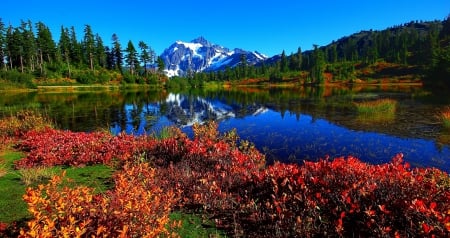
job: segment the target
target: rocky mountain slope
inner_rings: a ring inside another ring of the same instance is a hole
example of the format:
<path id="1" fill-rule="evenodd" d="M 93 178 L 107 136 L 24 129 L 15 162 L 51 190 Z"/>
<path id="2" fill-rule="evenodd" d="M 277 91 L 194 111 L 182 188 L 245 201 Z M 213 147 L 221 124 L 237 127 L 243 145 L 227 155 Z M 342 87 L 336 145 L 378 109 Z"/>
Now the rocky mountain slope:
<path id="1" fill-rule="evenodd" d="M 185 76 L 192 72 L 192 73 L 197 72 L 212 71 L 223 70 L 228 67 L 232 68 L 240 64 L 244 57 L 248 65 L 254 65 L 267 59 L 268 57 L 258 52 L 252 52 L 240 49 L 231 50 L 219 45 L 211 43 L 201 36 L 189 42 L 177 41 L 164 51 L 160 57 L 163 59 L 166 67 L 165 72 L 169 77 L 176 76 Z"/>

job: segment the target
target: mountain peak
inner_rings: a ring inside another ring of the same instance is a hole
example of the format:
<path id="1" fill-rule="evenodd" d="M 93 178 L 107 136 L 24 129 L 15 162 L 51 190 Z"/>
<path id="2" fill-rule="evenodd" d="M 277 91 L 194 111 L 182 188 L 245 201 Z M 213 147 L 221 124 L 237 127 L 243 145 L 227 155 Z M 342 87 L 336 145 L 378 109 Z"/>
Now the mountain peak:
<path id="1" fill-rule="evenodd" d="M 195 39 L 190 42 L 193 43 L 197 43 L 201 44 L 205 46 L 210 46 L 211 44 L 210 42 L 206 40 L 203 36 L 200 36 Z"/>
<path id="2" fill-rule="evenodd" d="M 241 62 L 242 54 L 246 55 L 247 62 L 250 66 L 256 64 L 268 58 L 260 53 L 247 51 L 240 49 L 236 49 L 232 51 L 222 46 L 211 43 L 201 36 L 189 42 L 177 41 L 164 51 L 160 57 L 163 59 L 166 66 L 165 72 L 169 77 L 176 76 L 184 76 L 191 72 L 198 72 L 223 70 L 228 67 L 237 67 Z"/>

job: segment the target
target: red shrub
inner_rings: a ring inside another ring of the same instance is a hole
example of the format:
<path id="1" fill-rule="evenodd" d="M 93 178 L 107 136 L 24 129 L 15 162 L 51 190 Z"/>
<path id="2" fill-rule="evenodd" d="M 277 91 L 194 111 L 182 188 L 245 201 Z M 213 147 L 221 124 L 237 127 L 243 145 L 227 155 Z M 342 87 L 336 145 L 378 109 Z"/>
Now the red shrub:
<path id="1" fill-rule="evenodd" d="M 346 159 L 338 158 L 332 161 L 324 160 L 317 162 L 307 162 L 302 166 L 276 163 L 260 173 L 255 174 L 253 181 L 244 188 L 248 191 L 247 204 L 256 204 L 248 213 L 253 215 L 256 225 L 265 225 L 264 234 L 276 235 L 280 231 L 283 235 L 294 236 L 309 236 L 313 234 L 324 236 L 395 236 L 399 235 L 404 236 L 427 235 L 448 236 L 450 229 L 450 191 L 450 187 L 448 175 L 435 169 L 409 169 L 409 165 L 402 163 L 402 155 L 397 155 L 390 164 L 378 165 L 369 165 L 351 157 Z"/>

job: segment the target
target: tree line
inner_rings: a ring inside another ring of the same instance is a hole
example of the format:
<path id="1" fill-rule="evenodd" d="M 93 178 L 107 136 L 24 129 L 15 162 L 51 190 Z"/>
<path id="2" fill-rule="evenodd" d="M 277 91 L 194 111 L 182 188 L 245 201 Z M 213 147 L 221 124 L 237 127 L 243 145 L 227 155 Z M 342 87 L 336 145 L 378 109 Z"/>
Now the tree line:
<path id="1" fill-rule="evenodd" d="M 352 83 L 356 76 L 356 66 L 365 67 L 381 62 L 391 63 L 407 67 L 412 66 L 418 68 L 418 72 L 425 76 L 425 82 L 439 86 L 450 86 L 450 19 L 448 16 L 445 20 L 424 22 L 414 21 L 379 31 L 364 31 L 339 39 L 326 46 L 313 45 L 313 49 L 305 52 L 299 47 L 297 52 L 286 55 L 285 51 L 271 60 L 254 65 L 248 65 L 243 53 L 240 64 L 236 67 L 214 72 L 202 72 L 191 75 L 187 78 L 175 78 L 178 84 L 183 82 L 192 86 L 201 86 L 204 82 L 213 81 L 242 81 L 247 79 L 258 78 L 268 79 L 269 82 L 280 82 L 285 78 L 301 78 L 303 83 L 322 84 L 325 80 L 325 73 L 331 74 L 334 80 L 347 80 Z"/>
<path id="2" fill-rule="evenodd" d="M 7 26 L 0 20 L 0 79 L 9 80 L 14 80 L 18 74 L 29 75 L 28 79 L 35 78 L 70 78 L 75 79 L 80 83 L 103 83 L 115 80 L 123 80 L 130 83 L 141 82 L 155 82 L 160 79 L 164 64 L 163 60 L 159 58 L 151 47 L 143 41 L 138 41 L 138 50 L 130 39 L 124 49 L 118 37 L 115 33 L 111 37 L 111 46 L 105 45 L 101 36 L 93 31 L 90 25 L 84 25 L 83 34 L 80 39 L 73 26 L 69 28 L 61 25 L 59 40 L 55 41 L 49 27 L 41 22 L 34 24 L 30 21 L 21 21 L 20 25 L 15 27 L 11 25 Z"/>
<path id="3" fill-rule="evenodd" d="M 382 61 L 401 65 L 418 67 L 420 72 L 425 75 L 427 83 L 439 86 L 450 86 L 450 21 L 448 16 L 445 20 L 425 22 L 414 21 L 379 31 L 364 31 L 339 39 L 326 46 L 313 45 L 313 49 L 305 52 L 299 47 L 297 52 L 287 55 L 285 51 L 267 61 L 254 65 L 249 65 L 245 54 L 241 55 L 240 64 L 232 68 L 228 67 L 223 71 L 190 73 L 185 77 L 176 77 L 167 82 L 169 87 L 201 87 L 205 81 L 233 81 L 239 83 L 245 80 L 262 78 L 276 84 L 287 78 L 300 78 L 302 83 L 321 84 L 326 81 L 326 72 L 336 80 L 347 80 L 352 82 L 356 75 L 355 65 L 370 66 Z M 101 36 L 93 31 L 90 25 L 84 25 L 82 37 L 78 36 L 73 26 L 69 28 L 61 26 L 59 40 L 55 41 L 49 27 L 41 22 L 34 24 L 30 21 L 21 21 L 20 26 L 5 25 L 0 18 L 0 79 L 31 84 L 32 79 L 54 79 L 69 78 L 81 83 L 104 83 L 113 82 L 159 84 L 163 79 L 164 62 L 146 42 L 139 41 L 136 48 L 131 40 L 123 47 L 117 34 L 111 35 L 111 45 L 106 45 Z"/>

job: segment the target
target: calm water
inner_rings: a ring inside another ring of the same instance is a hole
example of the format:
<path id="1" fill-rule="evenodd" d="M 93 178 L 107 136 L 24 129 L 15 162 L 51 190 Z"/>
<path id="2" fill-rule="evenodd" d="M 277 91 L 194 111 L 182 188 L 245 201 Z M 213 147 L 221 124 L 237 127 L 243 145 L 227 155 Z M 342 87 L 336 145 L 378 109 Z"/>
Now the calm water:
<path id="1" fill-rule="evenodd" d="M 265 154 L 270 161 L 277 160 L 292 162 L 322 158 L 328 155 L 332 157 L 352 155 L 371 163 L 387 162 L 397 153 L 403 153 L 406 160 L 414 166 L 433 166 L 450 172 L 450 130 L 443 128 L 436 116 L 439 111 L 450 104 L 450 97 L 445 95 L 434 95 L 417 88 L 405 88 L 340 89 L 334 88 L 276 89 L 267 90 L 255 88 L 210 92 L 123 91 L 57 92 L 5 93 L 0 100 L 0 116 L 7 115 L 16 110 L 31 108 L 40 110 L 55 120 L 60 128 L 78 131 L 90 131 L 105 128 L 114 133 L 124 132 L 138 134 L 156 132 L 165 126 L 177 125 L 191 136 L 191 124 L 214 119 L 219 122 L 219 131 L 226 131 L 236 128 L 241 138 L 250 140 Z M 380 98 L 390 98 L 398 101 L 396 114 L 371 117 L 358 115 L 354 107 L 354 102 L 374 100 Z"/>

